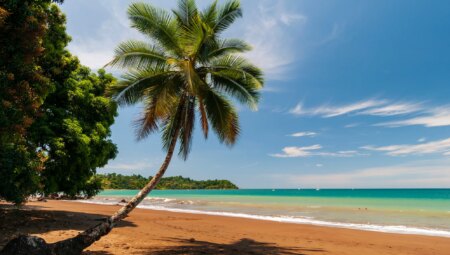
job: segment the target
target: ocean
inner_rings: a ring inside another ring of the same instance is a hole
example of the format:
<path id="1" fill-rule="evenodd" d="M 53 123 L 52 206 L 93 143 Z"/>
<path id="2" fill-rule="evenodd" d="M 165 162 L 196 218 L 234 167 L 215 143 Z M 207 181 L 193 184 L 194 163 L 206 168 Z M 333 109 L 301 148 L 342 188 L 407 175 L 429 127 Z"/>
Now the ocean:
<path id="1" fill-rule="evenodd" d="M 450 237 L 450 189 L 288 189 L 242 189 L 238 190 L 155 190 L 142 202 L 139 208 L 203 214 L 218 215 L 284 222 L 366 230 L 373 231 L 407 234 L 414 234 Z M 118 204 L 121 200 L 130 198 L 138 192 L 137 190 L 106 190 L 90 200 L 80 200 L 80 202 L 104 204 Z"/>

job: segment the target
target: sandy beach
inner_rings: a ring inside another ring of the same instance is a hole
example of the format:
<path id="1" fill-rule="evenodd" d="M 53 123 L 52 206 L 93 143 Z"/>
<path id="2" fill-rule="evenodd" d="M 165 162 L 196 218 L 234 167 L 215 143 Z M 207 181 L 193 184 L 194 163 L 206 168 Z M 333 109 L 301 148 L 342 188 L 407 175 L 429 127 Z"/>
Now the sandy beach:
<path id="1" fill-rule="evenodd" d="M 284 254 L 289 255 L 312 254 L 339 254 L 356 255 L 363 254 L 372 255 L 389 254 L 428 255 L 450 254 L 450 238 L 395 234 L 284 223 L 240 218 L 137 209 L 108 235 L 89 248 L 84 254 L 150 254 L 158 255 L 181 254 Z M 80 231 L 96 223 L 116 210 L 118 206 L 99 205 L 62 201 L 31 202 L 19 211 L 6 204 L 0 204 L 0 227 L 2 234 L 0 238 L 0 247 L 4 246 L 7 240 L 19 234 L 30 233 L 44 238 L 50 243 L 73 236 Z"/>

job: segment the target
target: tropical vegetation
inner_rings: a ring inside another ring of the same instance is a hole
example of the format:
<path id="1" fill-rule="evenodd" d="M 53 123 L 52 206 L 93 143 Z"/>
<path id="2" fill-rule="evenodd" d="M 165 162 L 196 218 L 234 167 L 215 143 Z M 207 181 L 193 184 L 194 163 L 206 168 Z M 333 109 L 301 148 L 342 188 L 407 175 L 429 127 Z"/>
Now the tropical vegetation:
<path id="1" fill-rule="evenodd" d="M 71 38 L 66 34 L 65 17 L 56 5 L 47 0 L 31 1 L 9 1 L 0 1 L 0 172 L 0 198 L 19 204 L 25 202 L 28 196 L 38 193 L 46 194 L 60 192 L 70 196 L 86 195 L 91 197 L 101 189 L 100 183 L 94 177 L 97 168 L 106 164 L 108 160 L 115 157 L 117 151 L 116 147 L 109 138 L 111 126 L 117 113 L 117 107 L 115 102 L 104 96 L 106 88 L 115 83 L 115 78 L 101 70 L 96 74 L 80 64 L 78 59 L 69 52 L 66 48 Z"/>
<path id="2" fill-rule="evenodd" d="M 235 100 L 256 110 L 259 97 L 259 91 L 263 86 L 263 75 L 260 69 L 245 59 L 242 54 L 252 49 L 247 43 L 239 39 L 222 39 L 223 32 L 238 18 L 243 16 L 239 1 L 232 0 L 219 4 L 215 1 L 202 11 L 198 9 L 194 0 L 179 0 L 177 7 L 170 12 L 144 3 L 132 3 L 128 9 L 128 16 L 133 27 L 146 36 L 146 41 L 129 40 L 118 45 L 113 60 L 107 65 L 123 69 L 125 73 L 119 82 L 107 87 L 108 93 L 120 106 L 142 104 L 144 108 L 141 118 L 136 122 L 136 132 L 138 139 L 142 139 L 153 133 L 160 131 L 166 156 L 159 170 L 134 198 L 105 221 L 82 232 L 75 237 L 44 246 L 51 254 L 79 255 L 87 247 L 109 233 L 114 226 L 128 215 L 157 185 L 168 168 L 174 152 L 178 148 L 178 155 L 186 161 L 191 149 L 195 123 L 198 119 L 203 134 L 206 139 L 211 130 L 216 134 L 220 142 L 230 146 L 236 143 L 240 130 L 237 111 L 233 104 Z M 15 247 L 13 243 L 35 243 L 46 244 L 43 240 L 36 237 L 24 237 L 12 241 L 10 247 Z M 75 124 L 73 130 L 79 133 Z"/>
<path id="3" fill-rule="evenodd" d="M 174 176 L 170 177 L 163 177 L 154 189 L 166 190 L 169 189 L 239 189 L 236 185 L 231 182 L 227 180 L 194 180 L 180 176 Z M 140 175 L 130 175 L 130 176 L 119 174 L 112 173 L 108 174 L 100 174 L 95 176 L 101 180 L 101 184 L 102 189 L 142 189 L 153 177 L 151 176 L 147 178 Z"/>

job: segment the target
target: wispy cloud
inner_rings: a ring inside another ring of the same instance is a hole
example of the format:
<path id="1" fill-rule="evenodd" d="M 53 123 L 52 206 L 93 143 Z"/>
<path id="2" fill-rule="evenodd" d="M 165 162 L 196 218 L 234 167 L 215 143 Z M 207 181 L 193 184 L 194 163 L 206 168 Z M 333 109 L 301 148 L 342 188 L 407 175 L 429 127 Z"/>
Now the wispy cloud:
<path id="1" fill-rule="evenodd" d="M 296 29 L 296 32 L 306 24 L 308 19 L 305 15 L 288 10 L 279 2 L 275 3 L 268 1 L 259 1 L 256 8 L 252 8 L 257 12 L 248 12 L 244 18 L 244 31 L 235 31 L 230 34 L 236 37 L 242 37 L 242 33 L 245 40 L 252 45 L 253 50 L 245 54 L 246 57 L 263 69 L 267 78 L 277 80 L 286 78 L 287 71 L 289 67 L 298 57 L 298 47 L 292 37 L 292 30 Z"/>
<path id="2" fill-rule="evenodd" d="M 328 105 L 324 105 L 314 108 L 310 108 L 308 109 L 303 107 L 303 103 L 297 104 L 294 108 L 290 110 L 290 113 L 297 115 L 318 115 L 326 118 L 338 116 L 356 112 L 370 108 L 380 106 L 386 104 L 386 101 L 382 100 L 369 99 L 369 100 L 362 101 L 350 104 L 337 106 Z"/>
<path id="3" fill-rule="evenodd" d="M 298 14 L 282 12 L 279 18 L 282 23 L 288 26 L 296 22 L 303 23 L 305 23 L 307 20 L 306 16 Z"/>
<path id="4" fill-rule="evenodd" d="M 348 114 L 384 117 L 391 117 L 395 116 L 404 118 L 409 116 L 409 118 L 384 122 L 374 124 L 374 126 L 395 127 L 409 126 L 418 125 L 428 127 L 450 126 L 450 105 L 438 106 L 428 106 L 421 102 L 396 102 L 389 100 L 383 100 L 369 99 L 354 103 L 342 105 L 332 105 L 328 104 L 310 108 L 306 108 L 302 102 L 298 103 L 295 107 L 289 110 L 289 113 L 299 116 L 319 116 L 325 118 L 335 117 Z M 345 127 L 354 127 L 354 124 L 350 124 Z"/>
<path id="5" fill-rule="evenodd" d="M 270 154 L 270 156 L 280 158 L 286 158 L 309 157 L 316 156 L 331 157 L 353 157 L 359 155 L 364 155 L 354 150 L 342 151 L 332 152 L 322 151 L 319 150 L 322 149 L 322 145 L 317 144 L 309 146 L 301 147 L 290 146 L 292 147 L 285 147 L 281 150 L 284 153 Z"/>
<path id="6" fill-rule="evenodd" d="M 116 47 L 120 42 L 131 39 L 143 39 L 144 37 L 134 29 L 130 28 L 129 22 L 126 13 L 126 9 L 129 3 L 118 0 L 102 0 L 95 3 L 84 1 L 80 2 L 84 6 L 98 5 L 98 7 L 91 7 L 103 10 L 107 15 L 104 16 L 99 14 L 99 16 L 104 18 L 91 21 L 96 25 L 87 28 L 89 36 L 86 36 L 79 33 L 73 33 L 73 41 L 69 44 L 69 48 L 80 60 L 82 64 L 94 69 L 102 68 L 106 64 L 112 59 Z M 68 18 L 69 26 L 72 20 L 75 22 L 80 19 L 84 19 L 83 13 L 74 13 L 68 12 Z"/>
<path id="7" fill-rule="evenodd" d="M 381 107 L 378 107 L 365 110 L 358 113 L 359 114 L 366 115 L 383 116 L 387 116 L 402 115 L 422 111 L 423 107 L 421 103 L 394 103 L 386 105 L 385 105 Z"/>
<path id="8" fill-rule="evenodd" d="M 315 187 L 328 188 L 409 188 L 450 187 L 450 165 L 447 159 L 443 161 L 431 162 L 426 161 L 422 162 L 412 162 L 408 164 L 363 169 L 338 173 L 308 174 L 282 174 L 274 175 L 273 178 L 277 178 L 284 182 L 289 186 L 311 188 Z"/>
<path id="9" fill-rule="evenodd" d="M 384 152 L 388 155 L 393 156 L 418 155 L 437 153 L 441 153 L 447 155 L 450 151 L 450 138 L 440 140 L 423 143 L 410 145 L 411 144 L 395 145 L 383 146 L 379 147 L 371 146 L 364 146 L 361 148 L 367 150 Z"/>
<path id="10" fill-rule="evenodd" d="M 317 145 L 313 145 L 304 147 L 293 147 L 295 146 L 290 147 L 286 147 L 282 149 L 283 153 L 279 154 L 271 154 L 271 156 L 276 157 L 282 158 L 299 157 L 305 157 L 312 156 L 318 152 L 314 153 L 313 151 L 318 150 L 322 148 L 322 146 L 318 144 L 315 144 Z"/>
<path id="11" fill-rule="evenodd" d="M 319 116 L 325 118 L 336 117 L 338 116 L 352 114 L 353 116 L 360 115 L 384 117 L 394 117 L 392 116 L 402 117 L 409 116 L 409 118 L 378 123 L 373 126 L 397 127 L 417 125 L 428 127 L 450 126 L 450 105 L 440 106 L 428 106 L 421 102 L 396 102 L 388 100 L 369 99 L 353 103 L 342 105 L 332 105 L 328 104 L 310 108 L 305 108 L 303 102 L 298 103 L 295 107 L 289 110 L 289 113 L 299 116 Z M 345 127 L 353 127 L 357 124 L 350 124 Z"/>
<path id="12" fill-rule="evenodd" d="M 351 123 L 344 126 L 346 128 L 352 128 L 356 127 L 360 125 L 360 123 Z"/>
<path id="13" fill-rule="evenodd" d="M 396 127 L 406 126 L 419 125 L 427 127 L 431 127 L 448 126 L 450 125 L 450 106 L 441 106 L 443 107 L 432 108 L 425 111 L 423 115 L 418 116 L 403 120 L 393 121 L 376 124 L 379 126 Z"/>
<path id="14" fill-rule="evenodd" d="M 317 133 L 315 132 L 305 131 L 307 132 L 299 132 L 291 134 L 288 136 L 297 137 L 303 137 L 307 136 L 312 137 L 317 135 Z"/>

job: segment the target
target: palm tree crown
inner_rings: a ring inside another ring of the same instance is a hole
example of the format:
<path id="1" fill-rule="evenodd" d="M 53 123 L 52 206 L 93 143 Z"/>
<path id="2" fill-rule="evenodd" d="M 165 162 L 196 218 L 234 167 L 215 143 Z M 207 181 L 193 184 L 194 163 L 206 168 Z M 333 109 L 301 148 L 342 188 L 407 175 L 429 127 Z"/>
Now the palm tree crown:
<path id="1" fill-rule="evenodd" d="M 108 65 L 126 69 L 122 80 L 109 89 L 109 94 L 120 104 L 128 105 L 141 102 L 145 105 L 142 117 L 136 123 L 138 140 L 144 138 L 151 133 L 161 129 L 164 148 L 167 150 L 172 143 L 180 140 L 179 155 L 186 159 L 190 150 L 196 114 L 199 114 L 201 127 L 206 139 L 210 126 L 215 131 L 220 141 L 228 145 L 234 144 L 239 133 L 239 128 L 237 112 L 229 98 L 234 98 L 253 109 L 257 106 L 259 95 L 258 91 L 263 85 L 262 71 L 238 54 L 252 49 L 247 43 L 238 39 L 223 39 L 219 36 L 242 14 L 239 1 L 233 0 L 219 6 L 216 1 L 202 11 L 198 10 L 194 0 L 178 0 L 178 6 L 171 13 L 144 3 L 133 3 L 127 11 L 133 27 L 148 37 L 148 42 L 132 40 L 121 43 L 116 49 L 114 58 Z"/>

